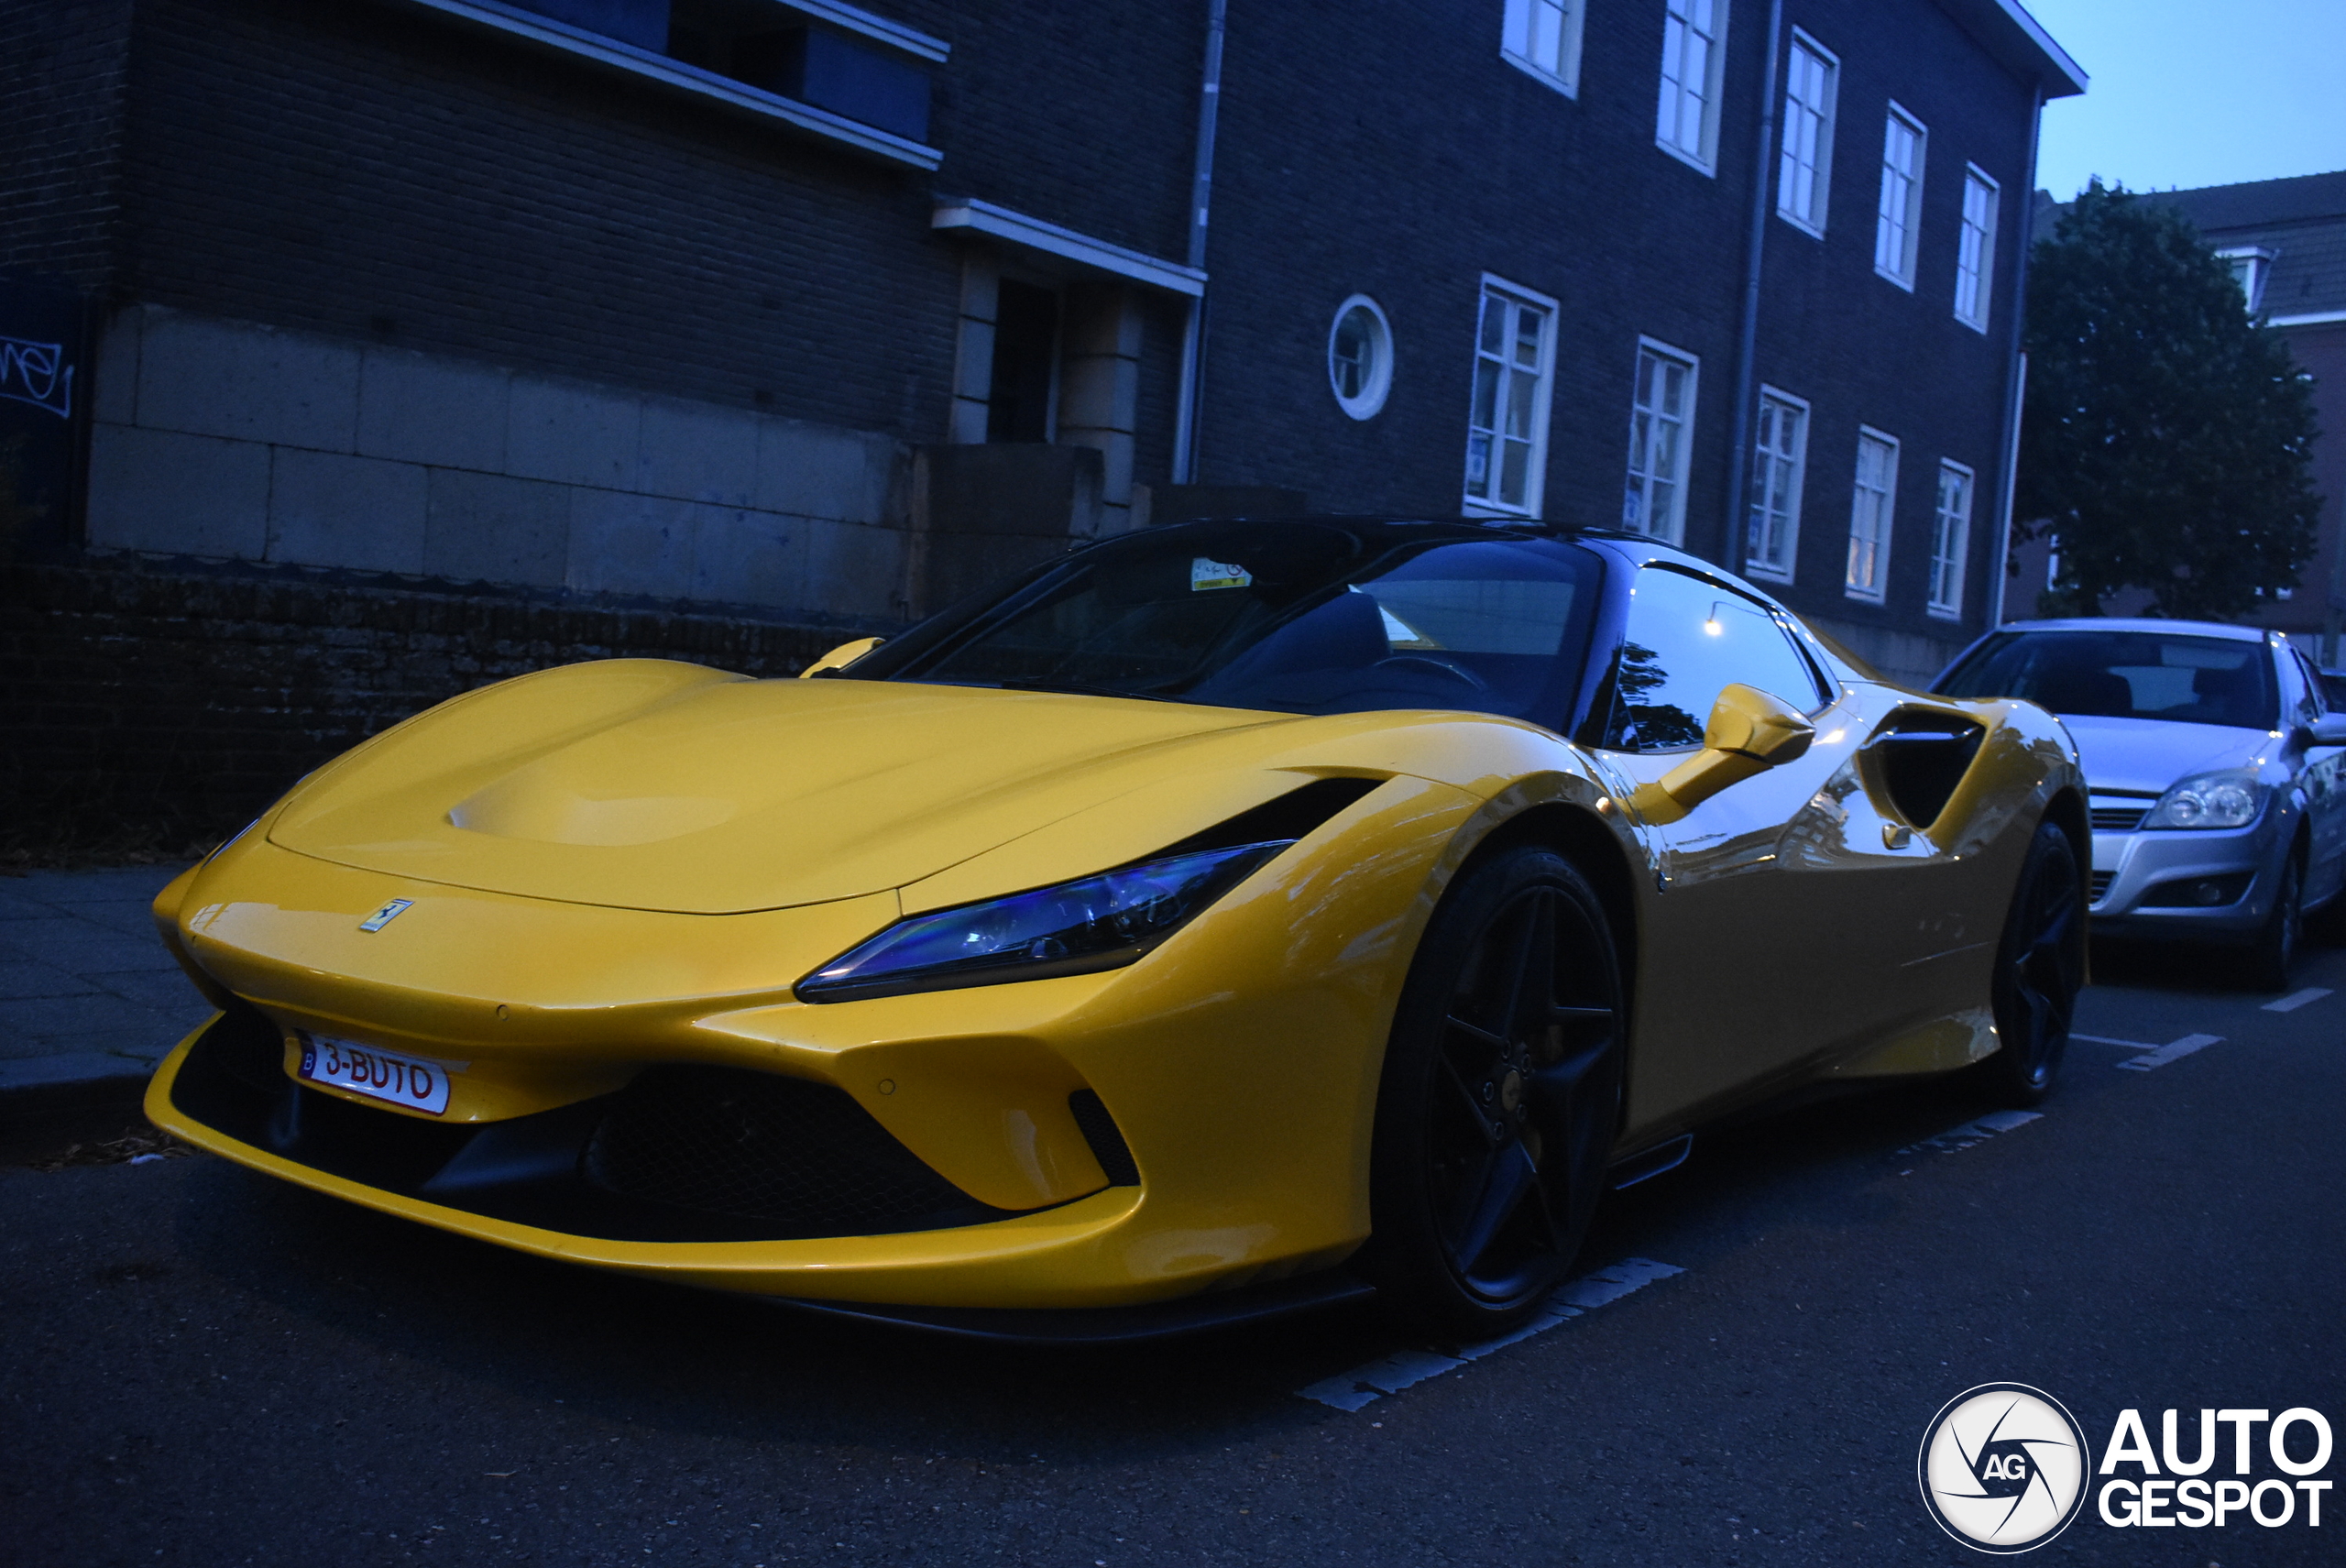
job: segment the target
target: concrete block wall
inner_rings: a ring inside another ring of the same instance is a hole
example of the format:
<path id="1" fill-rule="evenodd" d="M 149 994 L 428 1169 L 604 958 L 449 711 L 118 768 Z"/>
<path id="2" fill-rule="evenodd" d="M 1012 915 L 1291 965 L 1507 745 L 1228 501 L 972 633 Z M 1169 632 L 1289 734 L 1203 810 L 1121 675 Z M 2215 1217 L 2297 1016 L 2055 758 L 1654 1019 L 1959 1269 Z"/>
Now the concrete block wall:
<path id="1" fill-rule="evenodd" d="M 381 572 L 416 577 L 749 606 L 833 621 L 901 619 L 906 446 L 888 435 L 514 370 L 449 355 L 362 344 L 151 305 L 121 310 L 104 326 L 96 368 L 87 525 L 91 548 Z"/>

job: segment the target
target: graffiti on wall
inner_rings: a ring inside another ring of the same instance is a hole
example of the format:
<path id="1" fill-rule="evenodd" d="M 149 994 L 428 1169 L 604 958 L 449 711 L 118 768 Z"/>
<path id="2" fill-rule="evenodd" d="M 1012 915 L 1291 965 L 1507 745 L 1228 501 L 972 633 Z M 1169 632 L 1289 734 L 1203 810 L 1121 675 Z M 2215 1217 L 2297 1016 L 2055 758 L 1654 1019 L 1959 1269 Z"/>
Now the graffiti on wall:
<path id="1" fill-rule="evenodd" d="M 71 362 L 67 346 L 59 343 L 42 343 L 0 335 L 0 397 L 35 407 L 63 419 L 71 419 L 74 367 Z"/>
<path id="2" fill-rule="evenodd" d="M 75 395 L 85 336 L 85 300 L 62 280 L 0 272 L 0 560 L 26 553 L 43 554 L 71 548 L 78 534 L 78 483 L 87 421 Z"/>

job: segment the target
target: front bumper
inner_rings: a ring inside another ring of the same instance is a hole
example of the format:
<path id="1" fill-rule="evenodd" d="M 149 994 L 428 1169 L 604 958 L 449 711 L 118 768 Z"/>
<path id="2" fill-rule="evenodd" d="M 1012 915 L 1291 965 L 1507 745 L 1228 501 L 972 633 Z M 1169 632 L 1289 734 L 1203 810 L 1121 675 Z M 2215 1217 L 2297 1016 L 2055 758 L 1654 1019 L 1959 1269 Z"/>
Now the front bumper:
<path id="1" fill-rule="evenodd" d="M 1136 1307 L 1314 1275 L 1341 1264 L 1367 1234 L 1367 1150 L 1383 1039 L 1429 898 L 1427 873 L 1476 801 L 1451 787 L 1400 778 L 1354 810 L 1351 835 L 1309 839 L 1134 966 L 1104 973 L 822 1005 L 793 1000 L 787 982 L 895 917 L 895 897 L 719 918 L 562 905 L 384 876 L 247 843 L 165 895 L 167 936 L 229 1017 L 260 1020 L 237 1091 L 208 1069 L 202 1030 L 170 1057 L 149 1091 L 152 1119 L 192 1143 L 267 1173 L 381 1211 L 526 1252 L 685 1283 L 779 1297 L 892 1307 L 1044 1310 Z M 578 1190 L 599 1117 L 659 1076 L 696 1073 L 790 1085 L 846 1103 L 946 1184 L 932 1212 L 759 1227 L 658 1216 Z M 448 1113 L 437 1119 L 291 1080 L 296 1030 L 444 1062 L 452 1075 Z M 414 902 L 378 935 L 358 923 L 392 896 Z M 1100 1156 L 1099 1114 L 1123 1144 L 1126 1175 Z"/>
<path id="2" fill-rule="evenodd" d="M 2094 898 L 2089 910 L 2098 935 L 2129 938 L 2248 941 L 2269 917 L 2294 825 L 2293 815 L 2274 805 L 2248 828 L 2231 830 L 2096 830 L 2093 835 Z M 2151 901 L 2172 895 L 2175 885 L 2223 878 L 2246 879 L 2245 890 L 2237 897 L 2220 905 L 2163 905 Z"/>

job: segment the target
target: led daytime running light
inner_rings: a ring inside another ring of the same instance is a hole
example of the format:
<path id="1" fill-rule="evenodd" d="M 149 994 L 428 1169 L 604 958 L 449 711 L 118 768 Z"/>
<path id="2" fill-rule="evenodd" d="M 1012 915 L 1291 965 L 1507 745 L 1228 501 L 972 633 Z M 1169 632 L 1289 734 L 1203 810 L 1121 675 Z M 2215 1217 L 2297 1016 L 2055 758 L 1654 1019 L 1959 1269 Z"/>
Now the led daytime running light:
<path id="1" fill-rule="evenodd" d="M 911 917 L 839 957 L 799 982 L 795 992 L 805 1002 L 834 1002 L 1098 971 L 1133 963 L 1292 841 L 1287 839 L 1163 857 L 1056 886 Z"/>

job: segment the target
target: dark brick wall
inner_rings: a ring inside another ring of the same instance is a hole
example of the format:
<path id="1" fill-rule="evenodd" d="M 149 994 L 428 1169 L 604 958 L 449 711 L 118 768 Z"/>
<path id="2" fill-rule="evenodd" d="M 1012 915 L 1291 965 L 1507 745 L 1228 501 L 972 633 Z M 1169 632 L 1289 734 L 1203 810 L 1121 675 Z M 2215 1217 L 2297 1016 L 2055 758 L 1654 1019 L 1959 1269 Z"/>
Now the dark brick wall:
<path id="1" fill-rule="evenodd" d="M 1460 16 L 1397 0 L 1243 2 L 1232 9 L 1210 269 L 1214 276 L 1200 477 L 1207 483 L 1293 485 L 1330 510 L 1454 512 L 1460 506 L 1474 324 L 1485 271 L 1561 301 L 1545 510 L 1550 519 L 1615 524 L 1620 516 L 1632 377 L 1640 334 L 1698 356 L 1702 361 L 1685 539 L 1696 551 L 1724 559 L 1738 331 L 1765 48 L 1763 5 L 1743 0 L 1730 21 L 1716 175 L 1707 177 L 1654 146 L 1663 0 L 1617 0 L 1589 8 L 1577 99 L 1565 97 L 1502 61 L 1498 5 Z M 1928 0 L 1792 0 L 1786 19 L 1817 36 L 1842 59 L 1829 232 L 1822 242 L 1770 217 L 1758 376 L 1814 403 L 1795 603 L 1822 615 L 1946 636 L 1923 610 L 1937 460 L 1953 455 L 1978 470 L 1970 618 L 1981 614 L 2001 457 L 1999 436 L 2031 99 Z M 1871 261 L 1883 116 L 1892 95 L 1930 126 L 1918 290 L 1910 294 L 1874 275 Z M 1858 423 L 1901 434 L 1903 445 L 1887 607 L 1863 606 L 1840 591 Z M 1365 423 L 1343 417 L 1326 386 L 1326 333 L 1338 302 L 1357 291 L 1383 303 L 1397 334 L 1397 374 L 1385 411 Z M 1994 317 L 1986 337 L 1952 319 L 1953 269 L 1963 166 L 1968 159 L 2004 182 Z"/>
<path id="2" fill-rule="evenodd" d="M 0 8 L 0 267 L 60 277 L 86 291 L 109 282 L 116 212 L 122 90 L 130 34 L 131 0 L 14 0 Z"/>
<path id="3" fill-rule="evenodd" d="M 181 849 L 233 832 L 310 769 L 390 724 L 458 693 L 542 667 L 608 657 L 672 657 L 767 677 L 791 674 L 849 634 L 833 630 L 656 611 L 571 608 L 301 581 L 241 579 L 93 567 L 0 565 L 0 850 Z"/>
<path id="4" fill-rule="evenodd" d="M 945 153 L 945 163 L 932 178 L 938 192 L 980 197 L 1162 258 L 1181 261 L 1187 250 L 1187 211 L 1204 47 L 1206 0 L 1104 6 L 1096 0 L 1025 0 L 1014 5 L 980 0 L 879 0 L 867 7 L 942 38 L 952 45 L 951 60 L 940 69 L 931 138 Z"/>
<path id="5" fill-rule="evenodd" d="M 416 9 L 303 0 L 143 0 L 130 97 L 124 291 L 156 303 L 360 340 L 369 339 L 931 441 L 944 425 L 959 273 L 953 247 L 929 231 L 926 178 Z"/>

